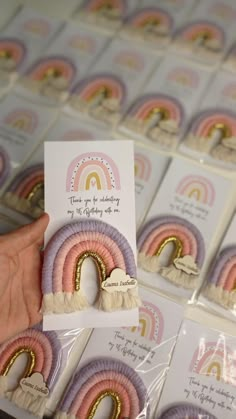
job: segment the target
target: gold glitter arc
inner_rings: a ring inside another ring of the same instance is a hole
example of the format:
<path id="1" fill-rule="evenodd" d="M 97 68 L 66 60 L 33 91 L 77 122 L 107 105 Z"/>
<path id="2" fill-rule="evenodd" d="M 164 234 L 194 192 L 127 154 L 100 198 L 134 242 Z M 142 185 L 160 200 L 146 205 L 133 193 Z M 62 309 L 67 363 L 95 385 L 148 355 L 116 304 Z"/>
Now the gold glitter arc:
<path id="1" fill-rule="evenodd" d="M 28 361 L 24 374 L 22 378 L 24 378 L 29 377 L 32 373 L 34 369 L 36 361 L 36 357 L 35 353 L 29 348 L 25 347 L 16 351 L 7 364 L 4 368 L 2 374 L 0 375 L 7 376 L 11 368 L 15 362 L 18 357 L 23 354 L 23 353 L 28 354 Z"/>
<path id="2" fill-rule="evenodd" d="M 119 396 L 116 392 L 109 390 L 102 392 L 98 397 L 95 402 L 92 406 L 89 413 L 87 417 L 87 419 L 93 419 L 95 415 L 99 405 L 104 398 L 109 397 L 112 399 L 113 403 L 113 411 L 111 417 L 108 419 L 119 419 L 119 418 L 121 411 L 121 401 Z"/>
<path id="3" fill-rule="evenodd" d="M 215 131 L 220 131 L 222 135 L 222 138 L 220 139 L 227 138 L 228 138 L 232 136 L 232 131 L 230 127 L 223 123 L 219 122 L 220 123 L 215 123 L 209 130 L 208 134 L 208 138 L 209 136 L 210 138 Z"/>
<path id="4" fill-rule="evenodd" d="M 42 190 L 43 193 L 44 189 L 44 182 L 40 182 L 36 184 L 28 195 L 26 199 L 30 202 L 33 201 L 34 201 L 35 196 Z M 41 198 L 42 197 L 38 198 L 41 199 Z M 37 200 L 38 202 L 38 199 Z"/>
<path id="5" fill-rule="evenodd" d="M 90 96 L 89 102 L 91 102 L 95 99 L 101 95 L 105 98 L 104 99 L 110 98 L 112 95 L 111 89 L 109 89 L 109 88 L 105 86 L 101 86 L 95 93 Z"/>
<path id="6" fill-rule="evenodd" d="M 159 119 L 164 120 L 170 119 L 169 118 L 169 113 L 167 109 L 160 107 L 154 107 L 148 114 L 145 119 L 148 120 L 149 120 L 155 115 L 159 114 L 161 118 Z"/>
<path id="7" fill-rule="evenodd" d="M 170 243 L 173 243 L 174 245 L 174 249 L 172 253 L 170 263 L 172 263 L 175 258 L 177 258 L 181 257 L 183 249 L 183 246 L 181 241 L 178 237 L 174 236 L 171 236 L 162 241 L 162 242 L 156 252 L 156 256 L 160 256 L 165 247 Z"/>
<path id="8" fill-rule="evenodd" d="M 75 273 L 75 291 L 80 291 L 81 274 L 83 262 L 88 258 L 90 257 L 94 261 L 98 271 L 99 281 L 100 283 L 106 280 L 106 267 L 102 259 L 97 253 L 90 251 L 86 251 L 81 255 L 77 261 Z"/>
<path id="9" fill-rule="evenodd" d="M 206 30 L 202 31 L 197 33 L 198 34 L 193 35 L 191 39 L 193 40 L 191 41 L 195 41 L 199 39 L 203 39 L 204 42 L 209 40 L 213 37 L 212 36 L 211 32 L 210 32 Z"/>

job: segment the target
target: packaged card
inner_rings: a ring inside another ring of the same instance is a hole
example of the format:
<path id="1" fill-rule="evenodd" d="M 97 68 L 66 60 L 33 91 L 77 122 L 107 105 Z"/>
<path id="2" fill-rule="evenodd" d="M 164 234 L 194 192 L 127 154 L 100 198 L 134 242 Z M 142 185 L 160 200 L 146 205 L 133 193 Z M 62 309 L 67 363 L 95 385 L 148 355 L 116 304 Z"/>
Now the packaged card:
<path id="1" fill-rule="evenodd" d="M 30 103 L 22 98 L 20 98 L 11 93 L 0 102 L 0 156 L 1 160 L 0 177 L 1 187 L 5 186 L 5 183 L 13 173 L 17 167 L 25 162 L 37 146 L 42 139 L 45 133 L 56 117 L 56 113 L 54 110 L 45 108 L 35 104 Z"/>
<path id="2" fill-rule="evenodd" d="M 160 289 L 165 293 L 186 299 L 191 297 L 194 290 L 200 287 L 203 277 L 210 247 L 216 244 L 216 219 L 218 224 L 227 216 L 233 185 L 231 181 L 184 160 L 175 158 L 170 165 L 146 218 L 138 233 L 137 243 L 138 251 L 138 277 L 140 282 L 151 287 Z"/>
<path id="3" fill-rule="evenodd" d="M 77 142 L 45 142 L 45 210 L 50 216 L 50 222 L 46 232 L 46 245 L 44 253 L 44 263 L 42 279 L 44 330 L 54 330 L 74 327 L 105 327 L 132 325 L 138 324 L 138 308 L 139 302 L 136 274 L 136 243 L 134 189 L 134 163 L 132 142 L 116 141 Z"/>
<path id="4" fill-rule="evenodd" d="M 67 23 L 58 36 L 45 52 L 39 57 L 29 66 L 25 70 L 23 76 L 19 82 L 18 91 L 30 98 L 46 104 L 54 104 L 65 101 L 69 96 L 71 91 L 81 77 L 83 77 L 94 63 L 99 55 L 105 47 L 109 40 L 108 36 L 98 33 L 90 28 L 82 25 L 78 27 L 78 25 L 73 23 Z"/>
<path id="5" fill-rule="evenodd" d="M 154 0 L 141 2 L 140 6 L 130 13 L 125 21 L 123 26 L 120 32 L 122 36 L 133 40 L 137 42 L 144 42 L 148 47 L 155 48 L 164 48 L 170 43 L 174 30 L 189 14 L 193 7 L 195 0 L 183 0 L 176 2 L 172 0 L 159 0 L 158 2 Z"/>
<path id="6" fill-rule="evenodd" d="M 205 69 L 199 67 L 188 61 L 173 55 L 166 57 L 161 63 L 152 76 L 140 94 L 136 94 L 135 98 L 125 115 L 118 128 L 119 132 L 131 136 L 136 139 L 151 142 L 163 148 L 175 148 L 179 141 L 189 119 L 196 108 L 208 84 L 211 73 Z"/>
<path id="7" fill-rule="evenodd" d="M 146 80 L 157 64 L 157 58 L 152 53 L 121 39 L 115 39 L 104 52 L 90 72 L 88 76 L 79 81 L 73 90 L 69 105 L 65 107 L 66 111 L 74 115 L 82 114 L 95 121 L 106 126 L 115 126 L 119 121 L 124 111 L 141 89 Z"/>
<path id="8" fill-rule="evenodd" d="M 155 418 L 160 419 L 194 417 L 194 418 L 219 419 L 225 418 L 230 419 L 234 419 L 236 412 L 235 399 L 236 395 L 235 382 L 235 368 L 236 356 L 235 352 L 236 338 L 219 331 L 213 330 L 189 320 L 185 320 L 182 325 L 174 352 L 170 367 Z"/>
<path id="9" fill-rule="evenodd" d="M 236 84 L 234 75 L 221 70 L 216 75 L 209 87 L 207 93 L 203 98 L 199 109 L 193 116 L 186 130 L 185 139 L 180 145 L 180 151 L 194 158 L 204 161 L 209 164 L 232 170 L 235 170 L 236 164 Z"/>
<path id="10" fill-rule="evenodd" d="M 136 225 L 138 229 L 143 220 L 157 191 L 157 189 L 166 170 L 170 159 L 166 156 L 155 151 L 151 149 L 135 143 L 135 152 L 134 156 L 135 166 L 135 189 L 136 211 Z"/>
<path id="11" fill-rule="evenodd" d="M 75 417 L 88 417 L 96 412 L 98 418 L 113 417 L 145 418 L 149 419 L 153 418 L 154 411 L 160 395 L 183 315 L 183 307 L 146 290 L 141 289 L 142 306 L 140 308 L 140 318 L 138 327 L 113 328 L 98 329 L 93 331 L 77 368 L 69 386 L 57 410 L 56 419 Z M 168 316 L 171 311 L 172 317 Z"/>
<path id="12" fill-rule="evenodd" d="M 1 10 L 0 23 L 0 27 L 1 31 L 10 21 L 13 17 L 20 9 L 20 2 L 17 0 L 13 0 L 10 2 L 7 0 L 1 0 L 0 3 Z"/>
<path id="13" fill-rule="evenodd" d="M 234 2 L 225 0 L 220 2 L 215 2 L 215 0 L 206 0 L 203 2 L 198 2 L 196 7 L 192 13 L 191 18 L 178 27 L 173 35 L 174 39 L 172 46 L 172 50 L 183 54 L 195 60 L 197 60 L 211 66 L 215 66 L 221 61 L 234 38 L 234 29 L 236 14 L 236 6 Z"/>
<path id="14" fill-rule="evenodd" d="M 103 30 L 114 32 L 119 29 L 125 20 L 128 15 L 134 10 L 135 10 L 140 1 L 141 0 L 131 0 L 127 1 L 123 0 L 84 0 L 78 10 L 76 16 L 78 18 L 82 21 L 94 26 L 92 27 L 96 26 Z"/>
<path id="15" fill-rule="evenodd" d="M 234 274 L 236 255 L 236 242 L 235 237 L 236 217 L 235 214 L 228 228 L 219 250 L 212 260 L 199 298 L 199 303 L 204 305 L 207 310 L 211 310 L 232 320 L 235 320 L 235 309 L 236 305 L 235 290 L 235 278 Z"/>

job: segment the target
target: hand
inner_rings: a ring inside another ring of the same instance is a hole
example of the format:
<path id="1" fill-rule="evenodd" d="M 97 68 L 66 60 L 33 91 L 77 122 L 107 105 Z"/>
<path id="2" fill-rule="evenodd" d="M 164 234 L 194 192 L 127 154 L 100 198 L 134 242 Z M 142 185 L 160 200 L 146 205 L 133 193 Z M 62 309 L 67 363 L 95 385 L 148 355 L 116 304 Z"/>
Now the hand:
<path id="1" fill-rule="evenodd" d="M 0 343 L 41 321 L 42 317 L 39 311 L 41 304 L 41 255 L 40 248 L 43 243 L 43 237 L 49 221 L 49 216 L 45 214 L 34 222 L 6 235 L 0 236 Z"/>

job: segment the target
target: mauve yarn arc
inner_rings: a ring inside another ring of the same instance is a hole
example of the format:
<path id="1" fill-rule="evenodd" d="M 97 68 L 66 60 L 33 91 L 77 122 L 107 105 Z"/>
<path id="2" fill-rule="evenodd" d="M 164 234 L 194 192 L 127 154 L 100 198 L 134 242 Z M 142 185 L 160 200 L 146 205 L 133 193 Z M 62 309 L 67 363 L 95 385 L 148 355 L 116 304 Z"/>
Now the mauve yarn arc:
<path id="1" fill-rule="evenodd" d="M 156 419 L 218 419 L 213 415 L 200 407 L 189 404 L 178 404 L 173 406 L 166 409 L 160 416 L 156 417 Z"/>

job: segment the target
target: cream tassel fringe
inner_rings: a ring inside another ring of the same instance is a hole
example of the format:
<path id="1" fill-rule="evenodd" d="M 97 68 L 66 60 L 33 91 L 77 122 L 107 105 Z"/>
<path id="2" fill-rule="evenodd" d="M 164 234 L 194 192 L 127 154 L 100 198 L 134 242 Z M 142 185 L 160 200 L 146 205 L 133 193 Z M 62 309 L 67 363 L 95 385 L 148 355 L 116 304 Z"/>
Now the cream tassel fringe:
<path id="1" fill-rule="evenodd" d="M 141 306 L 141 301 L 138 295 L 138 288 L 136 287 L 137 288 L 130 289 L 125 292 L 119 291 L 115 291 L 117 292 L 110 293 L 104 290 L 100 291 L 99 297 L 97 305 L 98 309 L 109 312 L 122 309 L 132 309 Z"/>
<path id="2" fill-rule="evenodd" d="M 146 271 L 154 273 L 159 272 L 160 268 L 159 260 L 158 256 L 151 256 L 147 255 L 144 253 L 139 253 L 138 256 L 138 266 Z"/>
<path id="3" fill-rule="evenodd" d="M 7 397 L 15 404 L 19 407 L 25 409 L 30 412 L 37 416 L 42 417 L 43 417 L 45 410 L 47 399 L 46 397 L 39 397 L 41 396 L 36 397 L 29 393 L 30 392 L 25 392 L 20 388 L 22 387 L 18 387 L 17 389 L 12 392 L 7 392 Z"/>
<path id="4" fill-rule="evenodd" d="M 230 292 L 220 287 L 215 286 L 215 284 L 208 284 L 203 293 L 205 297 L 209 298 L 208 299 L 213 301 L 226 308 L 231 308 L 229 309 L 235 310 L 236 308 L 236 295 L 234 292 Z"/>
<path id="5" fill-rule="evenodd" d="M 195 289 L 198 283 L 198 275 L 193 275 L 189 274 L 179 269 L 177 269 L 173 264 L 168 267 L 162 267 L 160 270 L 160 275 L 169 280 L 178 286 L 183 286 L 184 288 L 191 289 Z"/>
<path id="6" fill-rule="evenodd" d="M 60 412 L 60 411 L 56 413 L 54 417 L 54 419 L 77 419 L 75 415 L 68 414 L 65 412 Z"/>
<path id="7" fill-rule="evenodd" d="M 55 313 L 59 314 L 64 313 L 68 313 L 83 310 L 89 307 L 88 301 L 81 291 L 76 291 L 73 293 L 63 293 L 61 292 L 53 294 L 52 293 L 43 295 L 42 312 L 47 314 L 51 313 Z"/>
<path id="8" fill-rule="evenodd" d="M 0 397 L 4 397 L 5 394 L 7 390 L 8 382 L 8 377 L 6 376 L 0 376 Z"/>

